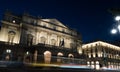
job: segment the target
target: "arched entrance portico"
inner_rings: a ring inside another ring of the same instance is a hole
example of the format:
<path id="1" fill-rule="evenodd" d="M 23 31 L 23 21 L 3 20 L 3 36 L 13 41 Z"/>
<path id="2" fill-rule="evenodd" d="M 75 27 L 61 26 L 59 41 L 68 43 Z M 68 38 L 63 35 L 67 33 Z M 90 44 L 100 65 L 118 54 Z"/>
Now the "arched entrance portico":
<path id="1" fill-rule="evenodd" d="M 51 52 L 49 51 L 45 51 L 44 54 L 44 62 L 48 64 L 50 64 L 51 60 Z"/>
<path id="2" fill-rule="evenodd" d="M 60 63 L 62 62 L 62 59 L 63 53 L 59 52 L 57 55 L 57 62 Z"/>
<path id="3" fill-rule="evenodd" d="M 69 63 L 74 63 L 74 55 L 72 54 L 68 54 L 69 61 L 68 59 Z"/>

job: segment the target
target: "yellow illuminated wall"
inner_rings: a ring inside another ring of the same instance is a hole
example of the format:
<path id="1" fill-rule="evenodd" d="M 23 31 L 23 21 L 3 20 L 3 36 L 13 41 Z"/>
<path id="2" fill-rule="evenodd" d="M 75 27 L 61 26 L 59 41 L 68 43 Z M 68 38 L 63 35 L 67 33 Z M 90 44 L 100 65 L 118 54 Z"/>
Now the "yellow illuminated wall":
<path id="1" fill-rule="evenodd" d="M 20 44 L 19 43 L 27 44 L 27 41 L 26 43 L 28 37 L 27 35 L 29 34 L 33 36 L 32 43 L 33 44 L 35 45 L 41 43 L 52 45 L 58 46 L 60 45 L 60 41 L 64 40 L 64 47 L 68 48 L 77 47 L 78 50 L 79 48 L 79 53 L 83 52 L 81 50 L 81 46 L 78 45 L 78 43 L 77 32 L 70 29 L 66 26 L 60 22 L 56 19 L 38 19 L 40 18 L 36 19 L 36 18 L 25 15 L 23 15 L 22 20 L 20 24 L 17 24 L 16 20 L 14 20 L 14 18 L 13 19 L 13 21 L 9 22 L 10 21 L 3 20 L 1 21 L 2 23 L 0 34 L 0 41 L 8 42 L 9 36 L 8 32 L 10 31 L 14 31 L 16 33 L 13 40 L 13 44 L 14 43 Z M 15 16 L 9 15 L 13 17 L 15 17 Z"/>

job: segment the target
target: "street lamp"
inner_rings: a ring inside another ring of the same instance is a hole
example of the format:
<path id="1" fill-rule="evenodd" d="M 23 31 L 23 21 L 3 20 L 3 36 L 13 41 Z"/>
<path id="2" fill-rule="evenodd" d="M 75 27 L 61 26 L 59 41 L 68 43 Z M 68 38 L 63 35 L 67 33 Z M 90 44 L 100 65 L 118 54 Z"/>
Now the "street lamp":
<path id="1" fill-rule="evenodd" d="M 116 16 L 115 19 L 116 21 L 120 21 L 120 16 Z"/>
<path id="2" fill-rule="evenodd" d="M 116 34 L 117 32 L 117 30 L 116 29 L 112 29 L 111 32 L 111 34 Z"/>
<path id="3" fill-rule="evenodd" d="M 120 16 L 116 16 L 115 19 L 117 22 L 117 27 L 112 29 L 111 32 L 111 34 L 117 34 L 115 33 L 120 32 Z"/>

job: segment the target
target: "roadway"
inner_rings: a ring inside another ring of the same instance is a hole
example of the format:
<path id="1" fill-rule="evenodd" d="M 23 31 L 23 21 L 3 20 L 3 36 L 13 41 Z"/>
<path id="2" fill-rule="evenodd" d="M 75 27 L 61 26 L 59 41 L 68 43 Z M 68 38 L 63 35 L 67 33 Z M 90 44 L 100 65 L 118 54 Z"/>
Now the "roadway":
<path id="1" fill-rule="evenodd" d="M 38 68 L 40 67 L 35 68 L 37 67 L 26 67 L 22 66 L 24 67 L 18 67 L 20 68 L 16 67 L 18 68 L 14 67 L 16 68 L 12 67 L 7 68 L 9 67 L 0 67 L 0 72 L 50 72 L 48 71 L 57 72 L 120 72 L 120 71 L 110 70 L 97 70 L 83 69 L 74 69 L 70 68 L 72 69 L 64 68 L 54 68 L 42 67 Z"/>
<path id="2" fill-rule="evenodd" d="M 50 65 L 46 64 L 48 65 L 44 64 L 35 64 L 29 65 L 29 66 L 24 64 L 20 62 L 12 62 L 0 61 L 0 72 L 50 72 L 48 71 L 57 72 L 120 72 L 120 71 L 116 70 L 95 70 L 87 67 L 86 69 L 86 66 L 71 65 L 62 65 L 58 66 L 60 65 L 56 66 L 58 65 L 48 64 Z"/>

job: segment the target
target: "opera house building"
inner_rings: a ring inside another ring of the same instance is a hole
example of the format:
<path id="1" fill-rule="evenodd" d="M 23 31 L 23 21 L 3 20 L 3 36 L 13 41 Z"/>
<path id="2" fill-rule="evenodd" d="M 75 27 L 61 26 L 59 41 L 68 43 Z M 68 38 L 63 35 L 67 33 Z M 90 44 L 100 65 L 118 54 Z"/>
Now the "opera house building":
<path id="1" fill-rule="evenodd" d="M 58 62 L 62 60 L 53 58 L 55 57 L 60 57 L 75 58 L 79 58 L 81 53 L 82 53 L 81 44 L 82 46 L 81 36 L 74 30 L 66 26 L 62 23 L 56 19 L 43 19 L 38 17 L 32 16 L 28 14 L 24 13 L 20 15 L 17 15 L 8 11 L 4 14 L 2 21 L 1 19 L 1 23 L 0 40 L 1 51 L 0 49 L 0 59 L 7 60 L 16 60 L 20 61 L 23 60 L 27 62 L 31 62 L 30 61 L 34 62 L 38 62 L 42 61 L 46 63 L 54 62 L 58 61 Z M 50 57 L 54 57 L 52 58 Z"/>

